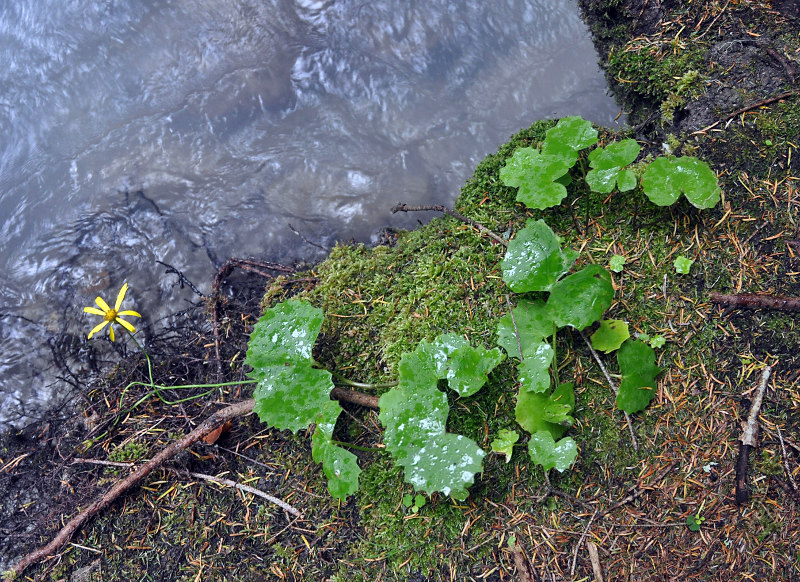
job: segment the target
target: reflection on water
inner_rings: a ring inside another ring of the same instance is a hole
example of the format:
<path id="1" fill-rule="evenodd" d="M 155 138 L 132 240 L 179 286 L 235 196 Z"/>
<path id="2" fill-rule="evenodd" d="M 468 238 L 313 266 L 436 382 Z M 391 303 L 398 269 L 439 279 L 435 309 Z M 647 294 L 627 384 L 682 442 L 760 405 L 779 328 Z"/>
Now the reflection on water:
<path id="1" fill-rule="evenodd" d="M 619 110 L 608 96 L 587 32 L 574 3 L 563 0 L 368 0 L 173 0 L 5 0 L 0 16 L 0 269 L 0 335 L 2 391 L 12 400 L 48 402 L 51 391 L 64 390 L 42 369 L 48 355 L 47 343 L 66 330 L 77 334 L 91 326 L 80 311 L 99 292 L 111 299 L 124 281 L 131 283 L 130 306 L 152 319 L 186 305 L 190 293 L 173 287 L 156 260 L 176 265 L 205 292 L 218 265 L 229 256 L 257 256 L 284 262 L 320 259 L 320 252 L 289 230 L 289 222 L 311 240 L 330 247 L 336 239 L 367 240 L 381 225 L 412 226 L 417 217 L 391 216 L 388 209 L 396 202 L 450 204 L 478 161 L 517 130 L 540 118 L 574 113 L 610 125 Z"/>

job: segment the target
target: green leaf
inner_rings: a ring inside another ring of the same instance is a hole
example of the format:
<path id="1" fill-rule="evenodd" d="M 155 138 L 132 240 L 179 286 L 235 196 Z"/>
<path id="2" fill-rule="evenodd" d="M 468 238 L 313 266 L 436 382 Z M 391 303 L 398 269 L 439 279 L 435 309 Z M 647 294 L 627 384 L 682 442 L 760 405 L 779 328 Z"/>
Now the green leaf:
<path id="1" fill-rule="evenodd" d="M 518 359 L 536 348 L 542 340 L 553 335 L 556 329 L 546 304 L 541 301 L 532 301 L 520 299 L 516 307 L 509 313 L 499 319 L 498 324 L 498 345 L 504 348 L 509 355 Z"/>
<path id="2" fill-rule="evenodd" d="M 656 383 L 655 378 L 661 371 L 659 367 L 655 365 L 655 354 L 652 348 L 643 342 L 636 340 L 627 340 L 617 352 L 617 358 L 622 376 L 616 400 L 617 408 L 631 414 L 643 410 L 651 401 L 655 394 Z"/>
<path id="3" fill-rule="evenodd" d="M 516 306 L 497 321 L 497 344 L 505 350 L 509 356 L 518 359 L 535 350 L 542 340 L 554 334 L 556 330 L 556 326 L 544 301 L 529 301 L 525 299 L 520 299 Z"/>
<path id="4" fill-rule="evenodd" d="M 310 362 L 299 361 L 294 365 L 282 366 L 272 366 L 259 369 L 250 374 L 259 380 L 254 392 L 255 404 L 254 410 L 262 421 L 270 427 L 297 432 L 322 419 L 336 418 L 341 410 L 338 403 L 330 399 L 330 392 L 334 386 L 330 372 L 312 368 Z"/>
<path id="5" fill-rule="evenodd" d="M 312 357 L 312 349 L 321 328 L 323 317 L 322 310 L 313 306 L 305 300 L 292 299 L 268 309 L 255 325 L 249 341 L 245 363 L 254 368 L 256 375 L 261 367 L 280 365 L 303 359 L 307 360 Z"/>
<path id="6" fill-rule="evenodd" d="M 550 377 L 549 368 L 554 356 L 554 351 L 550 344 L 541 341 L 538 346 L 525 353 L 525 358 L 518 363 L 519 380 L 523 391 L 527 391 L 539 393 L 544 392 L 550 388 Z"/>
<path id="7" fill-rule="evenodd" d="M 716 205 L 720 198 L 720 190 L 716 175 L 706 163 L 694 157 L 686 156 L 678 158 L 668 157 L 662 157 L 655 160 L 648 166 L 642 179 L 642 186 L 643 190 L 650 200 L 661 207 L 673 204 L 681 194 L 685 195 L 692 205 L 700 209 L 710 208 Z"/>
<path id="8" fill-rule="evenodd" d="M 649 342 L 649 345 L 653 348 L 660 348 L 664 346 L 666 342 L 666 339 L 661 335 L 653 337 Z"/>
<path id="9" fill-rule="evenodd" d="M 515 445 L 519 439 L 519 434 L 515 431 L 505 429 L 501 429 L 498 433 L 497 437 L 491 443 L 492 452 L 504 454 L 506 458 L 506 463 L 510 462 L 512 456 L 514 443 Z"/>
<path id="10" fill-rule="evenodd" d="M 621 255 L 615 254 L 610 258 L 609 263 L 609 269 L 617 273 L 622 271 L 627 260 Z"/>
<path id="11" fill-rule="evenodd" d="M 330 372 L 313 368 L 312 349 L 320 330 L 323 319 L 322 311 L 304 300 L 292 299 L 268 309 L 256 324 L 249 342 L 246 361 L 253 369 L 248 375 L 258 381 L 254 393 L 254 410 L 267 426 L 296 432 L 316 423 L 316 429 L 312 438 L 312 455 L 315 461 L 322 463 L 324 472 L 328 478 L 328 489 L 334 497 L 343 498 L 357 491 L 359 470 L 355 456 L 332 443 L 331 439 L 336 421 L 342 409 L 338 402 L 331 400 L 330 393 L 334 386 Z"/>
<path id="12" fill-rule="evenodd" d="M 577 158 L 577 152 L 596 143 L 598 139 L 598 132 L 593 128 L 591 123 L 578 116 L 571 116 L 560 119 L 557 124 L 546 132 L 546 136 L 542 146 L 543 153 L 559 156 L 566 156 L 561 152 L 569 151 L 573 152 L 570 167 L 574 164 Z"/>
<path id="13" fill-rule="evenodd" d="M 569 249 L 562 250 L 559 238 L 542 219 L 535 221 L 529 220 L 526 225 L 509 244 L 502 263 L 503 279 L 516 293 L 550 290 L 554 283 L 569 270 L 577 257 L 577 253 Z"/>
<path id="14" fill-rule="evenodd" d="M 447 379 L 450 387 L 462 397 L 470 396 L 479 390 L 488 380 L 488 375 L 505 357 L 497 347 L 490 350 L 480 347 L 472 347 L 467 340 L 456 334 L 444 334 L 437 337 L 432 344 L 423 343 L 420 348 L 428 352 L 436 364 L 436 376 L 440 379 Z"/>
<path id="15" fill-rule="evenodd" d="M 601 321 L 598 329 L 592 335 L 590 339 L 593 347 L 598 350 L 608 353 L 617 349 L 622 345 L 622 343 L 630 337 L 629 329 L 627 322 L 620 320 L 611 319 Z"/>
<path id="16" fill-rule="evenodd" d="M 384 441 L 387 449 L 404 469 L 404 479 L 418 490 L 430 494 L 438 490 L 456 499 L 466 499 L 468 486 L 473 482 L 475 473 L 480 472 L 484 452 L 475 442 L 466 437 L 446 432 L 446 423 L 449 412 L 447 395 L 438 389 L 438 380 L 447 379 L 450 387 L 464 394 L 472 393 L 483 385 L 490 370 L 503 358 L 498 349 L 488 350 L 472 348 L 458 336 L 445 333 L 432 342 L 422 341 L 414 351 L 403 355 L 398 366 L 398 386 L 381 395 L 379 419 L 385 428 Z"/>
<path id="17" fill-rule="evenodd" d="M 530 208 L 543 209 L 558 205 L 567 193 L 566 187 L 557 181 L 567 173 L 572 164 L 565 163 L 563 158 L 556 156 L 542 154 L 537 149 L 528 147 L 517 150 L 500 171 L 500 178 L 507 187 L 518 187 L 517 200 Z"/>
<path id="18" fill-rule="evenodd" d="M 536 463 L 541 465 L 545 471 L 555 468 L 560 472 L 567 470 L 574 462 L 577 456 L 577 444 L 569 437 L 563 438 L 556 443 L 552 435 L 547 431 L 540 431 L 532 434 L 529 443 L 529 453 L 532 460 Z"/>
<path id="19" fill-rule="evenodd" d="M 550 394 L 537 393 L 520 390 L 517 396 L 517 403 L 515 409 L 516 419 L 519 425 L 531 434 L 540 431 L 547 431 L 555 438 L 560 438 L 574 422 L 571 415 L 574 410 L 575 402 L 574 387 L 572 383 L 563 383 Z"/>
<path id="20" fill-rule="evenodd" d="M 677 273 L 682 274 L 688 274 L 694 262 L 693 260 L 689 259 L 682 255 L 679 255 L 674 261 L 674 267 Z"/>
<path id="21" fill-rule="evenodd" d="M 360 469 L 357 463 L 357 458 L 353 454 L 334 444 L 331 440 L 330 435 L 323 434 L 327 430 L 318 426 L 312 438 L 312 456 L 314 461 L 323 465 L 323 471 L 328 479 L 328 490 L 333 497 L 343 499 L 354 493 L 358 490 Z"/>
<path id="22" fill-rule="evenodd" d="M 592 190 L 599 193 L 610 193 L 617 184 L 621 192 L 633 189 L 636 184 L 636 179 L 631 171 L 623 169 L 635 160 L 639 153 L 640 147 L 634 139 L 627 139 L 622 141 L 609 144 L 605 149 L 599 148 L 592 151 L 588 157 L 591 169 L 586 176 L 586 181 Z"/>
<path id="23" fill-rule="evenodd" d="M 613 299 L 614 292 L 610 274 L 604 269 L 597 265 L 588 265 L 578 272 L 566 277 L 554 285 L 547 301 L 547 305 L 554 321 L 559 327 L 571 326 L 581 330 L 598 320 L 610 305 Z"/>

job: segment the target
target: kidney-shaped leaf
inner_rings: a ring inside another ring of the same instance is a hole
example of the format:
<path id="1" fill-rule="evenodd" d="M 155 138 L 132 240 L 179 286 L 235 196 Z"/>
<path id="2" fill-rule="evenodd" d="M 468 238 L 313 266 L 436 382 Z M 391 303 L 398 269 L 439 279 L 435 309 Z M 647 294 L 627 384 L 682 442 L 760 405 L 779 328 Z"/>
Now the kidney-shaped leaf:
<path id="1" fill-rule="evenodd" d="M 607 193 L 611 192 L 616 184 L 620 191 L 626 191 L 635 187 L 635 176 L 628 170 L 623 169 L 635 160 L 639 153 L 640 147 L 634 139 L 627 139 L 622 141 L 612 143 L 603 149 L 599 148 L 592 151 L 588 157 L 591 169 L 586 176 L 586 182 L 594 192 Z"/>
<path id="2" fill-rule="evenodd" d="M 548 309 L 545 303 L 541 301 L 532 301 L 520 299 L 516 307 L 509 313 L 499 319 L 498 324 L 498 344 L 505 349 L 509 356 L 517 358 L 524 357 L 531 350 L 535 350 L 542 340 L 552 335 L 556 330 Z"/>
<path id="3" fill-rule="evenodd" d="M 627 340 L 617 352 L 617 357 L 622 377 L 616 400 L 618 408 L 630 414 L 643 410 L 651 401 L 655 394 L 656 383 L 655 378 L 661 371 L 659 367 L 655 365 L 655 354 L 652 348 L 643 342 L 636 340 Z"/>
<path id="4" fill-rule="evenodd" d="M 655 160 L 648 166 L 642 179 L 642 189 L 652 202 L 660 206 L 667 206 L 673 204 L 678 198 L 682 192 L 694 206 L 701 209 L 711 208 L 716 205 L 720 198 L 720 190 L 716 175 L 706 163 L 692 156 L 676 157 L 662 157 Z"/>
<path id="5" fill-rule="evenodd" d="M 541 431 L 532 434 L 529 443 L 529 454 L 534 462 L 541 465 L 545 471 L 555 468 L 560 472 L 567 470 L 574 462 L 577 456 L 577 445 L 570 437 L 566 437 L 556 442 L 551 434 L 547 431 Z"/>
<path id="6" fill-rule="evenodd" d="M 574 387 L 572 383 L 563 383 L 550 394 L 536 393 L 520 390 L 517 396 L 517 403 L 515 409 L 516 420 L 520 426 L 530 433 L 541 431 L 548 431 L 555 438 L 560 438 L 574 422 L 571 415 L 574 410 L 575 402 Z"/>
<path id="7" fill-rule="evenodd" d="M 547 303 L 554 322 L 560 327 L 568 325 L 581 330 L 598 320 L 610 305 L 613 299 L 614 292 L 610 274 L 603 268 L 597 265 L 588 265 L 578 272 L 564 278 L 552 287 Z"/>
<path id="8" fill-rule="evenodd" d="M 530 219 L 524 228 L 518 232 L 514 239 L 509 242 L 508 249 L 502 262 L 503 278 L 513 291 L 520 293 L 532 291 L 548 291 L 556 281 L 570 269 L 578 254 L 570 249 L 562 250 L 559 238 L 542 219 L 534 221 Z"/>
<path id="9" fill-rule="evenodd" d="M 543 392 L 549 389 L 550 385 L 550 374 L 549 370 L 554 354 L 553 348 L 546 342 L 541 342 L 538 346 L 529 350 L 525 355 L 524 360 L 520 361 L 517 366 L 522 391 L 527 391 L 539 393 Z"/>
<path id="10" fill-rule="evenodd" d="M 621 320 L 610 319 L 601 321 L 599 328 L 590 336 L 591 344 L 596 349 L 608 353 L 619 348 L 625 340 L 627 340 L 630 336 L 628 323 Z"/>
<path id="11" fill-rule="evenodd" d="M 517 200 L 530 208 L 543 209 L 558 205 L 567 193 L 566 187 L 558 181 L 567 173 L 571 165 L 564 162 L 563 158 L 542 154 L 537 149 L 528 147 L 517 150 L 500 171 L 500 178 L 507 187 L 518 187 Z"/>
<path id="12" fill-rule="evenodd" d="M 321 328 L 323 320 L 323 311 L 304 300 L 290 299 L 267 310 L 255 325 L 249 341 L 246 359 L 246 363 L 254 368 L 256 377 L 260 367 L 282 365 L 294 361 L 311 359 L 312 349 Z"/>

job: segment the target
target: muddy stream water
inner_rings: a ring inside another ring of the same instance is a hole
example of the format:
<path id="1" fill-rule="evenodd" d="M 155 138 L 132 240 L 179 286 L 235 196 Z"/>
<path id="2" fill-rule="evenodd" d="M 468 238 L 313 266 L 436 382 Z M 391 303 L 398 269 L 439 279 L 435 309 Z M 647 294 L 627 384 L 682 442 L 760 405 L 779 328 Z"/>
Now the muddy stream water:
<path id="1" fill-rule="evenodd" d="M 564 0 L 326 0 L 4 0 L 0 19 L 0 423 L 25 423 L 70 392 L 53 363 L 51 348 L 65 337 L 82 338 L 97 321 L 81 311 L 99 294 L 111 303 L 124 281 L 131 285 L 125 308 L 142 312 L 145 326 L 197 299 L 188 288 L 177 288 L 158 260 L 182 270 L 204 293 L 225 258 L 252 256 L 285 263 L 319 260 L 325 254 L 293 232 L 289 223 L 309 240 L 328 248 L 338 240 L 369 241 L 382 226 L 412 227 L 419 216 L 392 216 L 388 210 L 396 202 L 451 205 L 477 162 L 516 131 L 540 118 L 577 114 L 606 126 L 623 123 L 597 64 L 597 56 L 575 3 Z"/>

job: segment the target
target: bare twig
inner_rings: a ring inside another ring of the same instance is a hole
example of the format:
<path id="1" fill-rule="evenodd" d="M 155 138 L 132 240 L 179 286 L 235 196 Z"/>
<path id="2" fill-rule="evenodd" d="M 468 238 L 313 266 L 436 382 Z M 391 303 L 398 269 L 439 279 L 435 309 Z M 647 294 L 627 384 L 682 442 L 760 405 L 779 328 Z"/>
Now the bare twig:
<path id="1" fill-rule="evenodd" d="M 253 412 L 254 400 L 250 399 L 229 406 L 213 414 L 196 428 L 181 439 L 171 444 L 124 479 L 120 480 L 106 492 L 70 520 L 48 544 L 26 555 L 11 568 L 14 575 L 19 575 L 28 567 L 55 553 L 69 541 L 77 530 L 90 519 L 114 502 L 121 495 L 141 482 L 150 472 L 193 444 L 225 421 Z"/>
<path id="2" fill-rule="evenodd" d="M 758 419 L 765 391 L 768 383 L 772 368 L 768 365 L 764 370 L 746 422 L 743 427 L 736 467 L 735 499 L 737 504 L 744 504 L 749 498 L 749 494 L 747 482 L 748 462 L 749 451 L 757 445 Z"/>
<path id="3" fill-rule="evenodd" d="M 482 233 L 488 236 L 505 247 L 509 246 L 507 241 L 480 223 L 442 205 L 410 206 L 406 204 L 398 204 L 391 209 L 392 213 L 418 211 L 437 211 L 452 216 L 457 219 L 476 228 Z"/>
<path id="4" fill-rule="evenodd" d="M 208 481 L 216 482 L 220 484 L 235 488 L 241 491 L 247 492 L 260 497 L 280 507 L 293 515 L 302 519 L 303 517 L 300 511 L 283 501 L 273 496 L 247 485 L 238 483 L 229 479 L 200 473 L 190 472 L 187 474 L 192 477 Z M 174 468 L 173 471 L 179 474 L 186 474 L 186 473 Z"/>
<path id="5" fill-rule="evenodd" d="M 784 468 L 789 484 L 796 497 L 799 493 L 797 484 L 794 480 L 791 469 L 788 462 L 788 456 L 783 436 L 780 427 L 776 425 L 777 432 L 781 446 Z"/>
<path id="6" fill-rule="evenodd" d="M 581 545 L 584 541 L 593 522 L 599 511 L 596 509 L 589 521 L 587 523 L 582 534 L 577 543 L 574 550 L 572 563 L 570 571 L 570 577 L 574 578 L 577 562 L 577 556 Z"/>
<path id="7" fill-rule="evenodd" d="M 712 302 L 728 306 L 728 308 L 763 309 L 779 310 L 795 312 L 800 311 L 800 298 L 762 294 L 724 294 L 716 292 L 711 292 L 710 297 Z"/>
<path id="8" fill-rule="evenodd" d="M 580 331 L 578 332 L 583 339 L 598 364 L 615 396 L 618 394 L 618 388 L 608 372 L 599 356 L 591 344 L 590 340 Z M 638 442 L 635 435 L 630 417 L 628 413 L 623 411 L 629 430 L 634 450 L 638 451 Z"/>
<path id="9" fill-rule="evenodd" d="M 593 571 L 595 579 L 595 582 L 603 582 L 602 567 L 599 558 L 597 547 L 592 541 L 588 540 L 586 542 L 586 546 L 588 550 Z"/>
<path id="10" fill-rule="evenodd" d="M 313 242 L 309 240 L 298 230 L 290 223 L 286 223 L 291 231 L 298 236 L 306 243 L 310 245 L 320 249 L 324 251 L 328 251 L 330 249 L 327 249 L 321 245 Z"/>
<path id="11" fill-rule="evenodd" d="M 798 91 L 789 91 L 779 95 L 766 99 L 760 101 L 734 111 L 723 117 L 714 123 L 704 128 L 694 132 L 690 135 L 702 134 L 722 123 L 727 121 L 740 114 L 787 98 L 798 94 Z"/>

